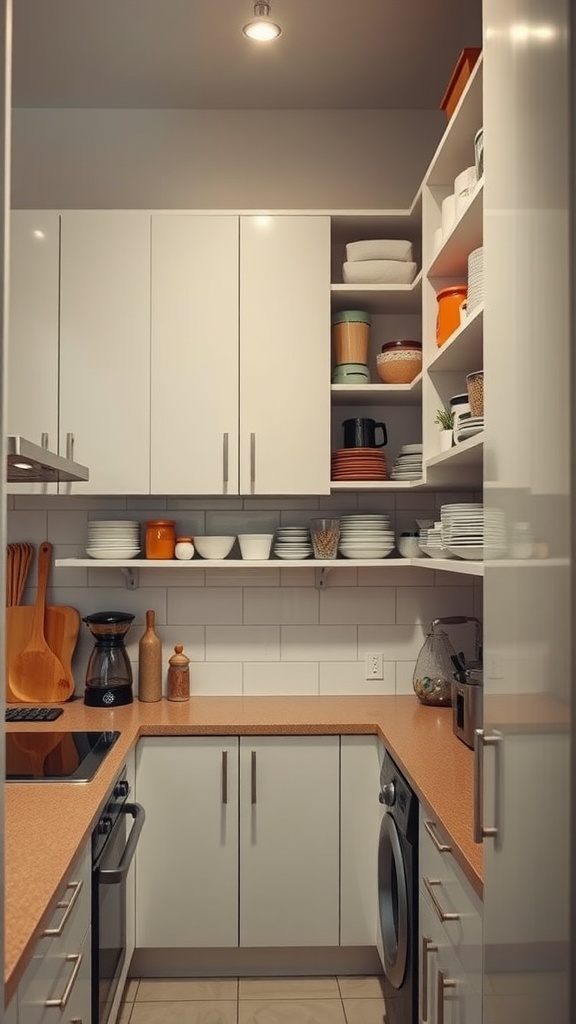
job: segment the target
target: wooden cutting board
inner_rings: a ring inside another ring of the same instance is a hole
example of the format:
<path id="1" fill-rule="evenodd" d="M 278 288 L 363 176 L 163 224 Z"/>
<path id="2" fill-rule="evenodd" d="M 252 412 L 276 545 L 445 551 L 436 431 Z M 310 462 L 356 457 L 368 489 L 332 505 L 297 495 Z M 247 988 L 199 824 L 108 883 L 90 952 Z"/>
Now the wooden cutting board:
<path id="1" fill-rule="evenodd" d="M 80 616 L 78 611 L 70 606 L 46 606 L 44 618 L 44 633 L 47 644 L 60 662 L 64 671 L 61 678 L 56 681 L 43 679 L 40 674 L 15 692 L 9 681 L 10 666 L 26 647 L 32 635 L 34 615 L 34 606 L 14 606 L 6 609 L 6 702 L 38 704 L 64 702 L 74 694 L 74 682 L 71 664 L 77 641 L 80 627 Z M 41 545 L 40 557 L 49 560 L 51 556 L 51 545 Z"/>

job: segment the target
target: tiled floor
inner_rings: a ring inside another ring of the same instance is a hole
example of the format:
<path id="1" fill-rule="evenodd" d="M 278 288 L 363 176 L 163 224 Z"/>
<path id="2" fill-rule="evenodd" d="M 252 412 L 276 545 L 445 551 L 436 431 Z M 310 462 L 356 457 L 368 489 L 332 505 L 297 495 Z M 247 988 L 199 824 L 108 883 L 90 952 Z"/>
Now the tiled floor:
<path id="1" fill-rule="evenodd" d="M 118 1024 L 383 1024 L 385 1019 L 382 980 L 378 977 L 316 977 L 306 978 L 174 979 L 131 979 L 127 984 Z"/>

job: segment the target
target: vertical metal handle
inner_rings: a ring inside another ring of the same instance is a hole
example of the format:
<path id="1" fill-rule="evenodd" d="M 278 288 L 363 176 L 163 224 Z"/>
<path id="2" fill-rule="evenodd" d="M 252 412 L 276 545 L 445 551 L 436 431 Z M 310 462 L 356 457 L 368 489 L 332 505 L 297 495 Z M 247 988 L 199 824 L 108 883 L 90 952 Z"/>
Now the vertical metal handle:
<path id="1" fill-rule="evenodd" d="M 222 804 L 226 805 L 228 801 L 228 751 L 222 751 Z"/>
<path id="2" fill-rule="evenodd" d="M 443 843 L 436 833 L 436 822 L 428 820 L 424 820 L 423 823 L 425 829 L 430 836 L 437 850 L 442 853 L 447 852 L 451 852 L 451 846 Z"/>
<path id="3" fill-rule="evenodd" d="M 41 447 L 48 449 L 49 447 L 49 436 L 48 432 L 42 432 L 41 435 Z"/>
<path id="4" fill-rule="evenodd" d="M 250 437 L 250 487 L 251 493 L 255 493 L 256 458 L 256 434 L 251 432 Z"/>
<path id="5" fill-rule="evenodd" d="M 74 456 L 74 435 L 72 432 L 68 432 L 66 436 L 66 458 L 73 460 Z"/>
<path id="6" fill-rule="evenodd" d="M 251 751 L 251 804 L 256 806 L 257 800 L 256 775 L 256 751 Z"/>
<path id="7" fill-rule="evenodd" d="M 57 907 L 65 911 L 58 925 L 54 927 L 45 929 L 43 935 L 47 937 L 57 937 L 62 934 L 67 921 L 83 887 L 83 880 L 69 882 L 65 889 L 73 889 L 72 894 L 68 902 L 62 901 L 58 902 Z"/>
<path id="8" fill-rule="evenodd" d="M 422 1024 L 426 1024 L 428 1017 L 428 954 L 438 950 L 438 945 L 423 935 L 422 940 L 422 964 L 421 968 L 422 972 Z"/>
<path id="9" fill-rule="evenodd" d="M 460 913 L 444 911 L 439 902 L 434 892 L 433 887 L 442 885 L 441 879 L 433 879 L 423 876 L 422 880 L 425 888 L 430 898 L 439 920 L 443 922 L 453 920 L 459 920 L 461 916 Z"/>
<path id="10" fill-rule="evenodd" d="M 437 1007 L 436 1024 L 444 1024 L 444 1013 L 445 991 L 447 988 L 456 988 L 456 981 L 453 979 L 445 978 L 444 973 L 440 970 L 437 971 Z"/>
<path id="11" fill-rule="evenodd" d="M 66 961 L 74 964 L 69 980 L 61 997 L 57 999 L 51 999 L 45 1000 L 45 1007 L 57 1007 L 63 1009 L 65 1008 L 71 993 L 82 963 L 83 954 L 79 953 L 77 954 L 68 954 L 65 958 Z"/>
<path id="12" fill-rule="evenodd" d="M 223 487 L 224 491 L 227 491 L 229 480 L 229 436 L 228 432 L 223 432 Z"/>
<path id="13" fill-rule="evenodd" d="M 483 729 L 475 729 L 474 746 L 474 791 L 473 838 L 476 843 L 481 843 L 484 837 L 495 838 L 498 834 L 498 828 L 496 824 L 492 826 L 485 826 L 483 820 L 484 763 L 484 747 L 489 746 L 497 746 L 502 738 L 501 734 L 486 736 Z M 498 787 L 496 783 L 496 804 L 495 809 L 496 821 L 498 821 L 497 805 L 498 795 Z"/>

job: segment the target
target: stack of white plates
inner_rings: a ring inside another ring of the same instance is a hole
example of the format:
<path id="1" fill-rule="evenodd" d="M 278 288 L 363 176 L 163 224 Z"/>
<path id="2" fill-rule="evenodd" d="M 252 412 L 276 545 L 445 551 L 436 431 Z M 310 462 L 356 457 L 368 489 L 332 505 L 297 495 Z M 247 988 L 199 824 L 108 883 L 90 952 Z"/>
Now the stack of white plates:
<path id="1" fill-rule="evenodd" d="M 91 521 L 88 526 L 87 553 L 90 557 L 102 559 L 132 559 L 140 552 L 140 523 L 136 521 L 122 520 L 118 521 Z"/>
<path id="2" fill-rule="evenodd" d="M 505 516 L 502 509 L 489 507 L 485 508 L 481 503 L 465 503 L 441 506 L 441 531 L 442 545 L 459 558 L 475 560 L 500 557 L 506 550 Z"/>
<path id="3" fill-rule="evenodd" d="M 391 479 L 400 481 L 403 480 L 408 481 L 422 478 L 422 444 L 410 444 L 403 445 L 397 458 L 394 463 L 391 475 Z"/>
<path id="4" fill-rule="evenodd" d="M 460 419 L 458 425 L 454 431 L 454 442 L 458 443 L 483 431 L 484 429 L 484 416 L 478 416 L 476 417 L 471 416 Z"/>
<path id="5" fill-rule="evenodd" d="M 425 528 L 420 528 L 420 533 L 419 546 L 424 553 L 433 558 L 451 558 L 455 557 L 449 549 L 442 546 L 442 539 L 441 532 L 442 522 L 435 522 L 433 527 Z"/>
<path id="6" fill-rule="evenodd" d="M 471 311 L 484 301 L 484 277 L 483 246 L 472 251 L 468 257 L 468 282 L 467 305 L 467 315 L 470 316 Z"/>
<path id="7" fill-rule="evenodd" d="M 276 537 L 273 549 L 275 555 L 282 559 L 295 559 L 297 560 L 309 558 L 313 550 L 311 541 L 309 528 L 305 527 L 279 527 L 276 532 Z"/>
<path id="8" fill-rule="evenodd" d="M 369 559 L 382 558 L 390 554 L 395 545 L 394 531 L 391 529 L 389 516 L 382 514 L 360 514 L 340 516 L 340 536 L 338 549 L 340 554 L 347 558 L 360 559 L 365 558 Z"/>

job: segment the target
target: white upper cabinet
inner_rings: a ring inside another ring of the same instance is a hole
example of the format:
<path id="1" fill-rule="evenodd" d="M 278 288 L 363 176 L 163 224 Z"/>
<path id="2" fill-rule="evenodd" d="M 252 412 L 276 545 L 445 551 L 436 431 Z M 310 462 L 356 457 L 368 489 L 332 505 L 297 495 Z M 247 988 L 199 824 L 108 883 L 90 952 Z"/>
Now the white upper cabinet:
<path id="1" fill-rule="evenodd" d="M 47 435 L 48 446 L 54 451 L 58 451 L 58 387 L 60 218 L 58 213 L 41 211 L 14 211 L 11 215 L 9 328 L 7 370 L 7 434 L 19 434 L 36 443 L 41 444 L 43 434 Z M 56 493 L 56 484 L 19 484 L 7 486 L 10 493 Z"/>
<path id="2" fill-rule="evenodd" d="M 145 212 L 86 211 L 62 213 L 61 218 L 60 406 L 60 452 L 66 453 L 68 434 L 74 437 L 74 458 L 90 468 L 89 482 L 59 485 L 62 493 L 123 494 L 149 493 L 150 427 L 150 214 Z"/>
<path id="3" fill-rule="evenodd" d="M 152 216 L 151 492 L 162 494 L 238 494 L 238 364 L 239 220 L 237 216 L 177 214 Z"/>
<path id="4" fill-rule="evenodd" d="M 326 216 L 244 216 L 240 218 L 240 486 L 241 494 L 325 494 L 330 492 L 330 218 Z"/>

